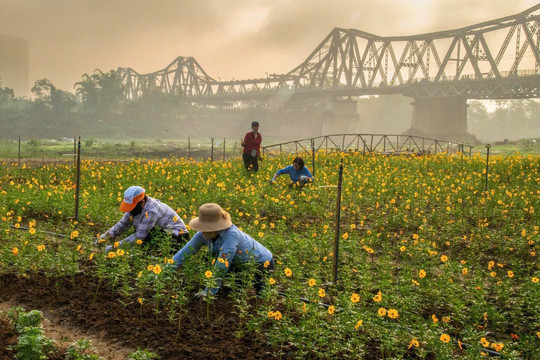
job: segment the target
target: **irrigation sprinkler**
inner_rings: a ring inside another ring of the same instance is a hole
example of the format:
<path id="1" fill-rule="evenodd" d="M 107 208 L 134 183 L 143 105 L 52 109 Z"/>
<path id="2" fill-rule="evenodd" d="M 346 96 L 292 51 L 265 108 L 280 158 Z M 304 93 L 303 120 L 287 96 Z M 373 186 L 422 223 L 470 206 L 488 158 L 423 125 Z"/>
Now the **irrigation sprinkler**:
<path id="1" fill-rule="evenodd" d="M 215 161 L 214 160 L 214 138 L 211 138 L 211 162 Z"/>
<path id="2" fill-rule="evenodd" d="M 76 186 L 75 205 L 75 221 L 78 221 L 79 205 L 80 182 L 80 157 L 81 143 L 81 139 L 79 136 L 78 141 L 76 156 L 76 162 L 77 166 L 76 173 Z"/>
<path id="3" fill-rule="evenodd" d="M 314 140 L 312 137 L 311 141 L 312 153 L 312 175 L 315 176 L 315 149 Z"/>
<path id="4" fill-rule="evenodd" d="M 337 284 L 338 272 L 339 243 L 340 229 L 340 222 L 341 200 L 341 192 L 343 172 L 343 159 L 342 157 L 341 162 L 339 169 L 339 176 L 337 188 L 336 218 L 335 232 L 334 245 L 333 273 L 333 282 L 335 286 Z"/>
<path id="5" fill-rule="evenodd" d="M 18 142 L 18 165 L 20 168 L 21 162 L 21 139 L 19 135 Z"/>
<path id="6" fill-rule="evenodd" d="M 487 144 L 486 147 L 487 151 L 486 162 L 486 168 L 485 185 L 485 190 L 487 193 L 488 189 L 488 183 L 489 165 L 489 156 L 491 144 Z"/>
<path id="7" fill-rule="evenodd" d="M 223 138 L 223 161 L 225 161 L 226 157 L 226 140 L 227 139 Z"/>

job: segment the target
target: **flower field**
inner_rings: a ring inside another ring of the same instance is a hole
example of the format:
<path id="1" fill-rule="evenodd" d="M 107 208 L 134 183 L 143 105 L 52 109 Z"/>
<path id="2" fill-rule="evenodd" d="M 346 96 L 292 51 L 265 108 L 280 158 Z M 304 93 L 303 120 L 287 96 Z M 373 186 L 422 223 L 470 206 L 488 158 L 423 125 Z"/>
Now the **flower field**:
<path id="1" fill-rule="evenodd" d="M 61 299 L 63 287 L 82 279 L 95 285 L 88 286 L 85 302 L 91 306 L 109 300 L 121 314 L 124 308 L 132 315 L 118 321 L 128 324 L 154 323 L 184 332 L 195 314 L 200 318 L 199 328 L 189 329 L 192 337 L 223 321 L 221 307 L 228 307 L 227 316 L 235 319 L 234 326 L 227 324 L 223 335 L 254 347 L 253 337 L 265 343 L 252 357 L 306 358 L 419 359 L 482 358 L 496 351 L 509 359 L 540 359 L 540 271 L 539 262 L 540 156 L 491 156 L 486 190 L 485 156 L 392 156 L 330 153 L 317 155 L 315 182 L 301 189 L 289 189 L 284 176 L 273 186 L 268 181 L 278 169 L 292 163 L 293 156 L 266 158 L 257 174 L 246 174 L 239 159 L 223 162 L 197 162 L 184 159 L 164 159 L 160 161 L 106 162 L 82 161 L 78 223 L 74 219 L 75 176 L 73 163 L 64 162 L 35 168 L 4 163 L 0 170 L 0 211 L 2 230 L 0 241 L 0 290 L 15 278 L 26 284 L 47 283 Z M 166 270 L 173 254 L 165 241 L 159 254 L 146 254 L 139 245 L 118 249 L 107 255 L 91 244 L 122 217 L 118 207 L 126 188 L 132 185 L 144 186 L 148 195 L 169 204 L 188 223 L 203 202 L 217 202 L 232 215 L 232 222 L 272 251 L 277 264 L 261 297 L 254 296 L 252 272 L 231 273 L 217 297 L 194 299 L 193 294 L 216 281 L 211 260 L 203 250 L 189 260 L 176 274 Z M 338 283 L 333 285 L 334 243 L 338 170 L 341 159 L 344 165 L 341 210 Z M 176 337 L 173 331 L 168 342 L 177 343 L 188 340 Z M 305 155 L 306 165 L 311 169 L 311 156 Z M 62 239 L 46 232 L 66 235 Z M 220 358 L 214 352 L 205 358 Z"/>

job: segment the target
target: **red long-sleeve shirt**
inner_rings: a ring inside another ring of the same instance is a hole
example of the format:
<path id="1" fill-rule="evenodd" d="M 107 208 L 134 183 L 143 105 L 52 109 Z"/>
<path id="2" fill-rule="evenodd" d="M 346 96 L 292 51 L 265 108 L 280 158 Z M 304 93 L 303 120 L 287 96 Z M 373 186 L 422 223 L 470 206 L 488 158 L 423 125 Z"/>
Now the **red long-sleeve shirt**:
<path id="1" fill-rule="evenodd" d="M 255 134 L 252 130 L 246 134 L 244 138 L 244 142 L 243 146 L 244 146 L 243 152 L 247 154 L 251 154 L 251 152 L 254 148 L 257 152 L 257 155 L 259 155 L 260 149 L 260 145 L 262 141 L 262 137 L 260 133 L 257 133 L 257 137 L 255 139 Z"/>

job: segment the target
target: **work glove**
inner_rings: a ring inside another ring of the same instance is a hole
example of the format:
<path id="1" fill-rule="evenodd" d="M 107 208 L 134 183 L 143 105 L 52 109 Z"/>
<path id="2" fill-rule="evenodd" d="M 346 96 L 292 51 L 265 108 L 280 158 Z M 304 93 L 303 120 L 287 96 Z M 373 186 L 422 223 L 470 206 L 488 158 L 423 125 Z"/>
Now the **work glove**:
<path id="1" fill-rule="evenodd" d="M 107 239 L 109 239 L 111 237 L 109 231 L 107 231 L 101 235 L 94 243 L 95 246 L 98 246 L 105 243 Z"/>
<path id="2" fill-rule="evenodd" d="M 201 299 L 205 298 L 207 297 L 209 292 L 208 289 L 203 289 L 205 290 L 202 290 L 195 294 L 195 297 Z"/>
<path id="3" fill-rule="evenodd" d="M 270 178 L 270 184 L 272 185 L 276 183 L 276 179 L 272 178 L 271 180 Z"/>

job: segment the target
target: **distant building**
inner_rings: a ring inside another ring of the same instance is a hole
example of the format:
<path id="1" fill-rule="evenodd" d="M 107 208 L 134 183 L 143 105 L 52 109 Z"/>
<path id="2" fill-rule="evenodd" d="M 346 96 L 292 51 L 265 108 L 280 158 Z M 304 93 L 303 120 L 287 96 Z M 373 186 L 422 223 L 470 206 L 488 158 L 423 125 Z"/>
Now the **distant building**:
<path id="1" fill-rule="evenodd" d="M 0 34 L 0 83 L 2 87 L 8 87 L 14 89 L 16 97 L 30 95 L 29 76 L 29 46 L 28 41 L 24 38 L 4 34 Z"/>

